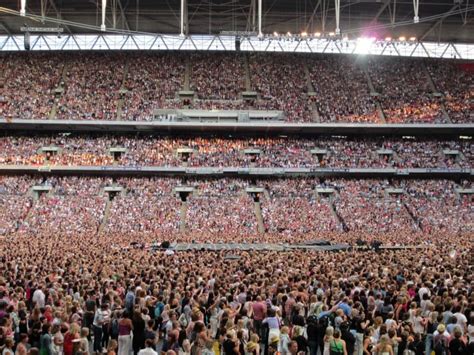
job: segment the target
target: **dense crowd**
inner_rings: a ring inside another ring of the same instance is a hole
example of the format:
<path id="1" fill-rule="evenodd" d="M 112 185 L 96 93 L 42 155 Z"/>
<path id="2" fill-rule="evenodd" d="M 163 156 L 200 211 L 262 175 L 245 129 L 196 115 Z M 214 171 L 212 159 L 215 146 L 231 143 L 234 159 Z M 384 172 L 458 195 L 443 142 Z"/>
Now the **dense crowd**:
<path id="1" fill-rule="evenodd" d="M 396 230 L 409 234 L 418 229 L 416 223 L 407 210 L 402 197 L 385 196 L 385 190 L 389 185 L 387 181 L 376 181 L 372 180 L 356 181 L 341 181 L 336 181 L 334 185 L 340 193 L 335 202 L 336 210 L 345 222 L 349 230 L 356 231 L 362 230 L 371 233 L 380 233 L 385 231 Z"/>
<path id="2" fill-rule="evenodd" d="M 241 94 L 245 89 L 244 63 L 241 56 L 224 54 L 221 53 L 203 54 L 198 53 L 191 56 L 190 61 L 192 63 L 191 86 L 191 90 L 196 91 L 197 97 L 201 99 L 214 100 L 235 100 L 239 98 Z"/>
<path id="3" fill-rule="evenodd" d="M 284 54 L 268 56 L 263 54 L 252 54 L 249 59 L 251 81 L 254 90 L 258 92 L 260 100 L 255 103 L 259 109 L 270 110 L 280 110 L 284 112 L 288 121 L 307 122 L 312 121 L 312 116 L 310 110 L 307 84 L 304 71 L 304 58 L 300 56 L 293 56 Z"/>
<path id="4" fill-rule="evenodd" d="M 430 91 L 428 79 L 424 69 L 425 62 L 418 60 L 409 60 L 394 58 L 377 58 L 369 61 L 369 70 L 375 90 L 380 95 L 379 99 L 385 114 L 387 121 L 392 123 L 417 122 L 427 122 L 432 123 L 447 122 L 443 115 L 439 99 L 433 97 L 433 92 Z"/>
<path id="5" fill-rule="evenodd" d="M 37 239 L 25 234 L 3 238 L 0 253 L 0 344 L 3 354 L 85 354 L 105 352 L 109 354 L 212 354 L 292 354 L 365 354 L 441 354 L 462 355 L 472 354 L 474 343 L 472 239 L 460 236 L 440 236 L 438 242 L 424 249 L 393 251 L 352 251 L 329 253 L 299 250 L 280 252 L 271 251 L 245 252 L 179 251 L 174 253 L 129 247 L 127 237 L 83 235 L 79 238 L 37 234 Z"/>
<path id="6" fill-rule="evenodd" d="M 1 182 L 0 197 L 3 202 L 0 208 L 1 221 L 0 234 L 20 234 L 51 233 L 65 235 L 129 235 L 132 239 L 152 236 L 158 240 L 227 242 L 236 240 L 256 242 L 301 242 L 321 236 L 337 242 L 354 243 L 357 235 L 372 239 L 382 235 L 386 244 L 399 244 L 404 239 L 396 233 L 402 233 L 408 240 L 417 234 L 420 240 L 429 241 L 431 236 L 441 232 L 449 234 L 474 232 L 474 212 L 473 195 L 458 194 L 458 188 L 473 188 L 468 181 L 460 185 L 448 180 L 401 181 L 298 178 L 292 179 L 246 180 L 238 179 L 184 180 L 173 178 L 122 178 L 114 180 L 106 178 L 49 177 L 43 181 L 35 179 L 4 177 Z M 51 187 L 48 191 L 36 197 L 30 190 L 35 185 Z M 187 195 L 176 191 L 180 187 L 189 187 L 194 190 Z M 328 189 L 334 192 L 318 194 L 318 189 Z M 264 189 L 257 193 L 248 192 L 249 188 Z M 402 189 L 396 194 L 390 193 L 390 189 Z M 107 192 L 105 188 L 115 188 L 114 192 Z"/>
<path id="7" fill-rule="evenodd" d="M 58 135 L 29 137 L 25 136 L 0 136 L 0 164 L 23 165 L 38 165 L 99 166 L 116 164 L 126 166 L 161 166 L 226 167 L 272 167 L 301 168 L 322 167 L 345 168 L 382 168 L 386 167 L 405 168 L 472 168 L 474 159 L 474 147 L 470 139 L 454 140 L 443 140 L 407 138 L 367 138 L 321 137 L 317 139 L 282 138 L 243 138 L 219 137 L 200 138 L 141 136 L 97 136 L 65 135 Z M 125 152 L 114 157 L 109 149 L 118 147 L 125 148 Z M 193 149 L 193 153 L 188 156 L 180 153 L 181 148 Z M 41 151 L 41 148 L 58 147 L 59 151 Z"/>
<path id="8" fill-rule="evenodd" d="M 63 93 L 58 101 L 57 108 L 56 118 L 60 119 L 77 120 L 113 120 L 117 119 L 117 108 L 119 96 L 119 92 L 124 78 L 125 59 L 123 54 L 109 54 L 102 53 L 98 54 L 77 54 L 65 63 L 66 67 L 66 75 Z"/>
<path id="9" fill-rule="evenodd" d="M 381 118 L 375 106 L 378 99 L 388 122 L 398 123 L 421 122 L 447 122 L 441 105 L 444 105 L 453 122 L 463 123 L 472 121 L 472 75 L 460 65 L 446 60 L 429 60 L 386 58 L 371 58 L 364 64 L 359 58 L 344 56 L 321 57 L 287 54 L 251 54 L 246 61 L 242 54 L 218 53 L 160 53 L 156 54 L 130 53 L 84 53 L 75 55 L 61 54 L 22 53 L 13 55 L 9 54 L 0 56 L 0 115 L 7 118 L 44 119 L 53 118 L 83 120 L 153 120 L 157 109 L 176 109 L 180 108 L 234 110 L 282 110 L 289 122 L 313 122 L 319 119 L 323 122 L 380 122 Z M 195 100 L 179 100 L 178 92 L 185 89 L 186 60 L 189 61 L 189 89 L 195 90 Z M 254 100 L 242 100 L 241 93 L 246 90 L 245 84 L 247 72 L 251 91 L 257 91 L 258 98 Z M 365 65 L 379 98 L 373 97 L 364 70 Z M 434 87 L 443 95 L 438 98 L 429 83 L 428 74 L 433 78 Z M 315 96 L 309 97 L 310 90 L 314 90 Z"/>
<path id="10" fill-rule="evenodd" d="M 61 78 L 61 70 L 64 65 L 65 56 L 61 55 L 52 56 L 48 54 L 37 54 L 33 56 L 28 56 L 13 54 L 8 54 L 0 57 L 0 79 L 2 77 L 3 87 L 0 87 L 0 117 L 11 118 L 38 119 L 48 119 L 54 102 L 54 90 L 59 86 Z"/>
<path id="11" fill-rule="evenodd" d="M 359 63 L 347 57 L 335 56 L 328 57 L 323 56 L 316 58 L 312 58 L 308 60 L 308 65 L 310 73 L 310 78 L 316 94 L 315 99 L 320 116 L 324 122 L 381 122 L 378 114 L 374 100 L 371 95 L 366 76 L 362 67 L 363 63 Z"/>
<path id="12" fill-rule="evenodd" d="M 122 119 L 138 121 L 151 120 L 154 116 L 154 111 L 157 109 L 180 108 L 180 102 L 176 98 L 179 91 L 183 89 L 184 75 L 184 57 L 177 54 L 156 54 L 148 55 L 142 53 L 138 54 L 130 55 L 124 87 L 127 91 L 124 95 L 122 113 Z"/>
<path id="13" fill-rule="evenodd" d="M 262 208 L 263 220 L 265 223 L 265 232 L 272 234 L 279 234 L 290 237 L 309 235 L 313 233 L 342 231 L 342 226 L 332 208 L 331 203 L 328 199 L 323 196 L 318 196 L 315 190 L 317 185 L 317 181 L 310 179 L 299 179 L 295 180 L 259 181 L 257 184 L 264 187 L 267 192 L 267 196 L 264 195 L 262 199 Z"/>
<path id="14" fill-rule="evenodd" d="M 453 62 L 443 62 L 442 64 L 437 62 L 429 62 L 427 66 L 428 70 L 434 81 L 437 89 L 443 96 L 444 104 L 452 121 L 456 123 L 468 123 L 473 121 L 474 105 L 473 100 L 474 94 L 474 90 L 472 82 L 472 71 L 462 70 L 461 65 Z"/>

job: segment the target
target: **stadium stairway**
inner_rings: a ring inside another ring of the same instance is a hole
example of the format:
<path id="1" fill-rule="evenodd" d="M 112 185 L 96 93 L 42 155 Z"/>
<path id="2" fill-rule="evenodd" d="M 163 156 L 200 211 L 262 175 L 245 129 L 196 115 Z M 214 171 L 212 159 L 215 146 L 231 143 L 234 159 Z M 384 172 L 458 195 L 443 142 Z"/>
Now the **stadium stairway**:
<path id="1" fill-rule="evenodd" d="M 441 110 L 443 114 L 443 118 L 449 123 L 453 123 L 452 122 L 444 104 L 443 96 L 440 95 L 442 95 L 437 88 L 431 75 L 427 67 L 425 62 L 423 62 L 423 69 L 427 79 L 429 87 L 433 94 L 436 94 L 440 96 L 439 99 Z"/>
<path id="2" fill-rule="evenodd" d="M 183 90 L 186 91 L 190 91 L 190 82 L 191 70 L 191 66 L 189 56 L 186 56 L 185 63 L 185 72 L 184 85 Z"/>
<path id="3" fill-rule="evenodd" d="M 28 208 L 28 209 L 24 215 L 25 216 L 22 216 L 21 220 L 17 220 L 16 222 L 16 226 L 14 231 L 17 232 L 23 224 L 23 223 L 31 218 L 31 214 L 33 213 L 34 202 L 35 203 L 34 199 L 31 199 L 30 202 L 31 202 Z"/>
<path id="4" fill-rule="evenodd" d="M 106 204 L 104 214 L 100 225 L 98 229 L 98 234 L 101 235 L 104 231 L 108 223 L 112 201 L 113 200 L 108 199 Z"/>
<path id="5" fill-rule="evenodd" d="M 117 108 L 116 119 L 118 120 L 122 120 L 123 111 L 123 107 L 125 96 L 127 92 L 127 90 L 125 86 L 129 68 L 129 64 L 128 61 L 126 61 L 124 69 L 121 87 L 119 91 L 119 98 L 117 102 Z"/>
<path id="6" fill-rule="evenodd" d="M 339 222 L 341 230 L 345 232 L 349 231 L 349 228 L 348 228 L 346 223 L 341 215 L 338 213 L 333 200 L 331 200 L 329 204 L 331 208 L 332 213 L 338 222 Z"/>
<path id="7" fill-rule="evenodd" d="M 372 82 L 372 80 L 368 71 L 367 64 L 362 64 L 362 68 L 365 74 L 370 91 L 376 105 L 377 110 L 379 118 L 382 123 L 386 123 L 386 118 L 380 102 L 376 96 L 375 97 L 376 92 Z"/>
<path id="8" fill-rule="evenodd" d="M 257 223 L 258 232 L 262 234 L 265 233 L 264 223 L 263 218 L 260 201 L 256 201 L 258 202 L 254 202 L 255 213 L 256 217 Z"/>
<path id="9" fill-rule="evenodd" d="M 417 227 L 417 229 L 421 231 L 422 229 L 420 221 L 412 212 L 405 201 L 404 200 L 403 205 L 407 212 L 410 216 L 414 222 L 414 223 Z"/>
<path id="10" fill-rule="evenodd" d="M 247 92 L 248 92 L 252 91 L 251 78 L 250 74 L 250 70 L 248 56 L 246 53 L 243 56 L 244 61 L 245 77 L 245 87 Z"/>
<path id="11" fill-rule="evenodd" d="M 58 83 L 58 87 L 56 88 L 56 92 L 60 92 L 60 94 L 59 95 L 55 97 L 54 102 L 49 115 L 49 119 L 52 120 L 56 119 L 56 116 L 58 105 L 59 100 L 63 93 L 65 89 L 65 85 L 67 77 L 67 63 L 65 62 L 62 68 L 61 76 L 60 78 L 60 82 Z"/>
<path id="12" fill-rule="evenodd" d="M 304 62 L 304 71 L 307 84 L 307 87 L 308 99 L 315 96 L 316 94 L 314 88 L 314 87 L 311 81 L 309 69 L 306 62 Z M 309 105 L 311 113 L 312 118 L 312 122 L 320 123 L 321 121 L 320 115 L 316 104 L 313 100 L 311 100 Z"/>
<path id="13" fill-rule="evenodd" d="M 307 84 L 307 92 L 310 93 L 314 93 L 315 91 L 312 82 L 311 82 L 309 69 L 306 62 L 304 62 L 304 69 L 305 77 Z"/>
<path id="14" fill-rule="evenodd" d="M 183 201 L 181 204 L 180 211 L 180 219 L 179 226 L 180 232 L 184 233 L 186 230 L 186 223 L 187 207 L 187 202 Z"/>

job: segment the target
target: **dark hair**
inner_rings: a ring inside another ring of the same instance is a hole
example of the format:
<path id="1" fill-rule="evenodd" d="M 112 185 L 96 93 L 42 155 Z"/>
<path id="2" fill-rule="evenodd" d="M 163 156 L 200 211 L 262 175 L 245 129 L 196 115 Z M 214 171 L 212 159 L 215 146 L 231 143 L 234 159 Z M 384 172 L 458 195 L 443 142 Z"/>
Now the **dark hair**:
<path id="1" fill-rule="evenodd" d="M 49 323 L 45 323 L 44 325 L 43 323 L 42 329 L 42 333 L 47 333 L 49 332 L 51 328 L 51 324 Z"/>
<path id="2" fill-rule="evenodd" d="M 154 341 L 151 339 L 146 339 L 145 342 L 145 347 L 152 347 L 154 345 Z"/>

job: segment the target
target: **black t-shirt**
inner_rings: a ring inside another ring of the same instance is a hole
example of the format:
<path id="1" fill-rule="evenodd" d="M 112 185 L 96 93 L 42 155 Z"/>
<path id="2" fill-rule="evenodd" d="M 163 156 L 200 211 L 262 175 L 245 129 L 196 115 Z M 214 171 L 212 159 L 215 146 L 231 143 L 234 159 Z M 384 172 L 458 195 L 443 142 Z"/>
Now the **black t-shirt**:
<path id="1" fill-rule="evenodd" d="M 354 317 L 352 320 L 351 329 L 355 329 L 356 333 L 362 334 L 364 333 L 364 329 L 362 329 L 362 322 L 363 322 L 361 317 Z"/>
<path id="2" fill-rule="evenodd" d="M 226 355 L 238 355 L 237 351 L 236 353 L 234 349 L 234 348 L 236 344 L 230 339 L 226 339 L 223 344 L 224 351 Z"/>
<path id="3" fill-rule="evenodd" d="M 451 340 L 449 344 L 449 350 L 451 355 L 468 355 L 468 350 L 466 345 L 464 342 L 457 338 L 455 338 Z"/>
<path id="4" fill-rule="evenodd" d="M 154 341 L 156 337 L 155 331 L 154 333 L 152 330 L 145 329 L 145 340 L 150 339 Z"/>
<path id="5" fill-rule="evenodd" d="M 95 312 L 96 304 L 97 303 L 93 300 L 89 299 L 85 302 L 86 310 L 86 311 L 91 312 Z"/>

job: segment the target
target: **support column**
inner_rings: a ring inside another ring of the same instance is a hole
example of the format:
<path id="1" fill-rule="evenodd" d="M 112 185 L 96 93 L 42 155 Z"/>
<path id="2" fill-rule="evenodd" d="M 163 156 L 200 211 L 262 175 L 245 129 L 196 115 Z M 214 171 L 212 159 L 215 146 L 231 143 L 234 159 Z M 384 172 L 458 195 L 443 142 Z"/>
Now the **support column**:
<path id="1" fill-rule="evenodd" d="M 341 34 L 340 25 L 340 0 L 335 0 L 335 12 L 336 26 L 335 33 L 336 35 L 340 35 Z"/>
<path id="2" fill-rule="evenodd" d="M 187 3 L 186 5 L 186 0 L 181 0 L 181 4 L 180 23 L 180 36 L 183 36 L 184 38 L 185 32 L 185 24 L 187 28 L 187 21 L 185 21 L 185 18 L 187 13 L 186 9 Z"/>
<path id="3" fill-rule="evenodd" d="M 21 0 L 21 4 L 20 13 L 21 16 L 25 16 L 26 14 L 26 0 Z"/>
<path id="4" fill-rule="evenodd" d="M 414 23 L 419 23 L 419 5 L 419 0 L 413 0 L 414 12 Z"/>
<path id="5" fill-rule="evenodd" d="M 101 31 L 106 31 L 105 19 L 106 13 L 107 0 L 102 0 L 102 18 Z"/>
<path id="6" fill-rule="evenodd" d="M 256 31 L 256 12 L 257 14 L 256 7 L 256 0 L 252 0 L 251 6 L 252 12 L 252 31 Z"/>
<path id="7" fill-rule="evenodd" d="M 262 0 L 258 0 L 258 36 L 261 37 L 263 36 L 262 29 Z"/>

